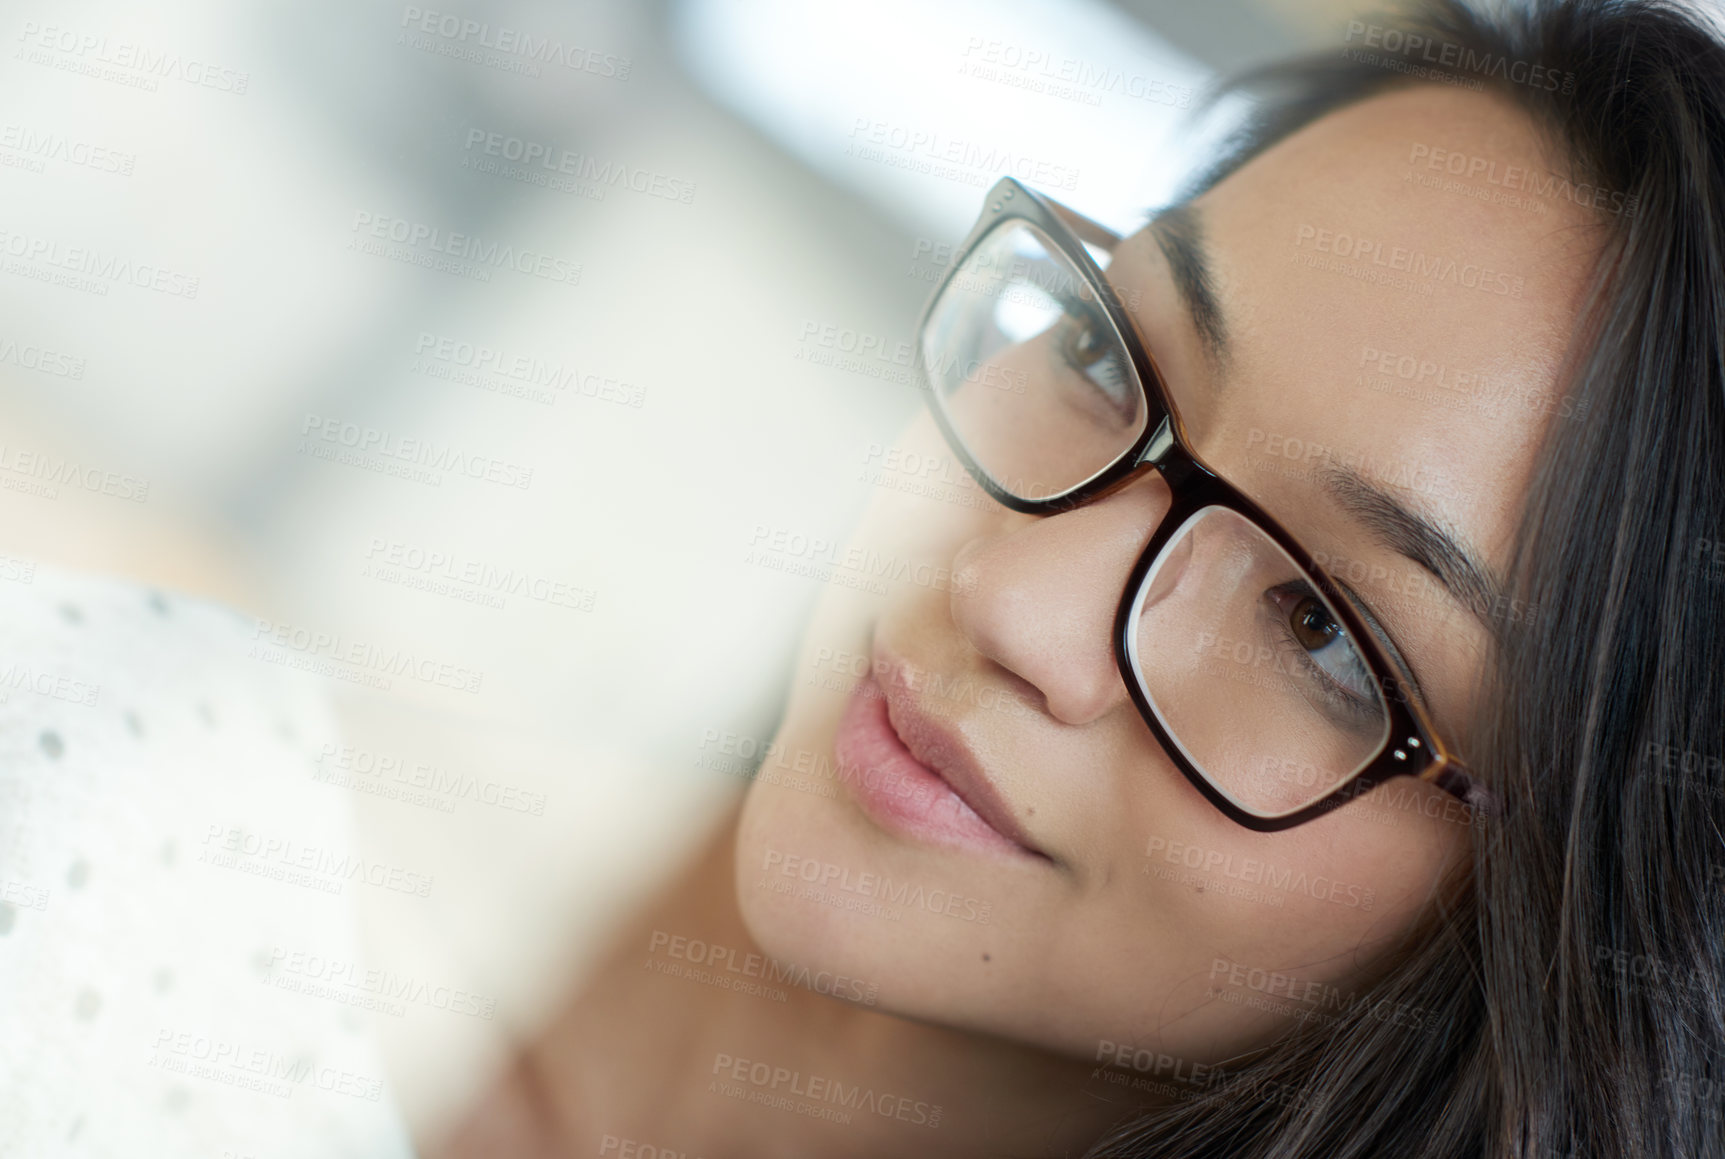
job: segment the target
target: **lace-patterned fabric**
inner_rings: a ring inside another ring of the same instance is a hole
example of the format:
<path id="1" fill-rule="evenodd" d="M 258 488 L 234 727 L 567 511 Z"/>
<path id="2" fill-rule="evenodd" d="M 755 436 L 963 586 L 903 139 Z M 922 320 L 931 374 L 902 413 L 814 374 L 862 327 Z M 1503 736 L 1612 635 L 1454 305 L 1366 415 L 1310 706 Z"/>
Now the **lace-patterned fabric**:
<path id="1" fill-rule="evenodd" d="M 234 612 L 100 578 L 28 567 L 0 583 L 0 1156 L 156 1156 L 395 1159 L 413 1154 L 368 1024 L 381 1000 L 358 959 L 353 897 L 386 876 L 355 847 L 342 794 L 310 776 L 333 725 L 316 681 L 261 658 L 252 651 L 253 621 Z"/>

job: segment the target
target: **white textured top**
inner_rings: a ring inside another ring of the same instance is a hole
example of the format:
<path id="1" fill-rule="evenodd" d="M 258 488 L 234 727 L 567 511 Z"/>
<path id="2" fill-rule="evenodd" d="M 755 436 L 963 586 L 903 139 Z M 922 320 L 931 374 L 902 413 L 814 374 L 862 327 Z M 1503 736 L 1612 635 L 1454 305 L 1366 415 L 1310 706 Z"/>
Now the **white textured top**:
<path id="1" fill-rule="evenodd" d="M 0 1156 L 194 1156 L 203 1159 L 395 1159 L 413 1154 L 371 1033 L 351 899 L 388 874 L 355 848 L 342 796 L 311 780 L 314 760 L 334 730 L 331 716 L 310 679 L 249 655 L 253 621 L 234 612 L 115 581 L 23 565 L 0 574 Z"/>

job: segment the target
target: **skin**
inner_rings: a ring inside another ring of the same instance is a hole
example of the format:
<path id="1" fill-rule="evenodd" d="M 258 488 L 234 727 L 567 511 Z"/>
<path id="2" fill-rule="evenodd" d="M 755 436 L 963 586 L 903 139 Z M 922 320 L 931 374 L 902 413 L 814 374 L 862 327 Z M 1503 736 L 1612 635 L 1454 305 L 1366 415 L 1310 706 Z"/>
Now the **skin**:
<path id="1" fill-rule="evenodd" d="M 1159 1099 L 1293 1025 L 1292 1014 L 1367 986 L 1465 855 L 1468 817 L 1438 790 L 1403 777 L 1314 822 L 1280 833 L 1254 833 L 1223 816 L 1173 766 L 1129 700 L 1110 647 L 1111 624 L 1129 572 L 1169 505 L 1167 486 L 1153 472 L 1090 505 L 1047 518 L 1013 513 L 957 481 L 940 498 L 881 489 L 853 542 L 885 556 L 949 568 L 951 582 L 890 582 L 885 596 L 831 584 L 811 622 L 770 770 L 687 875 L 621 936 L 618 949 L 440 1153 L 478 1154 L 508 1138 L 517 1153 L 598 1153 L 606 1134 L 706 1156 L 1037 1153 L 1084 1145 L 1131 1107 Z M 1460 747 L 1494 620 L 1534 610 L 1488 605 L 1483 618 L 1440 595 L 1418 566 L 1373 538 L 1320 487 L 1305 447 L 1356 466 L 1445 529 L 1494 573 L 1505 564 L 1537 443 L 1560 414 L 1555 387 L 1600 235 L 1584 209 L 1556 198 L 1540 213 L 1410 181 L 1416 144 L 1561 172 L 1556 156 L 1512 105 L 1488 94 L 1422 86 L 1374 98 L 1330 115 L 1256 158 L 1197 202 L 1229 348 L 1222 359 L 1206 346 L 1179 296 L 1162 246 L 1146 231 L 1121 244 L 1109 269 L 1158 362 L 1200 457 L 1262 504 L 1310 549 L 1362 567 L 1360 588 L 1414 670 L 1441 735 Z M 977 755 L 1017 824 L 1046 857 L 949 846 L 875 823 L 842 782 L 807 769 L 831 757 L 840 717 L 870 657 Z M 643 970 L 655 929 L 810 967 L 874 986 L 872 1007 L 793 988 L 781 1004 Z M 865 1114 L 845 1127 L 716 1094 L 724 1058 L 744 1058 L 942 1106 L 938 1129 Z M 1440 281 L 1428 296 L 1301 263 L 1318 241 L 1303 225 L 1486 266 L 1521 280 L 1517 297 Z M 789 855 L 966 898 L 958 915 L 905 905 L 896 919 L 773 890 Z M 1444 388 L 1410 396 L 1367 348 L 1487 376 L 1490 399 Z M 1326 890 L 1240 885 L 1247 858 L 1336 883 Z M 1096 1065 L 1116 1042 L 1166 1059 L 1154 1085 L 1130 1067 Z M 921 416 L 903 436 L 902 449 L 952 461 L 932 422 Z M 933 675 L 979 695 L 931 693 Z"/>

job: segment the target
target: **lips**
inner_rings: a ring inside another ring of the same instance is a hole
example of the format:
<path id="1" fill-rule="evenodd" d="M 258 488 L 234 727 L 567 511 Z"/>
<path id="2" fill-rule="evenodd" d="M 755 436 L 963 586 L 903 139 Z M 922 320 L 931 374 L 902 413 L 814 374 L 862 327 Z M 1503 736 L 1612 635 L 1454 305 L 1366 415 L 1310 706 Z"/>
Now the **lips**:
<path id="1" fill-rule="evenodd" d="M 1010 857 L 1048 859 L 1037 849 L 1007 807 L 976 758 L 957 735 L 922 711 L 899 681 L 890 679 L 884 687 L 870 674 L 854 688 L 838 728 L 835 751 L 841 777 L 861 807 L 879 826 L 936 844 Z"/>

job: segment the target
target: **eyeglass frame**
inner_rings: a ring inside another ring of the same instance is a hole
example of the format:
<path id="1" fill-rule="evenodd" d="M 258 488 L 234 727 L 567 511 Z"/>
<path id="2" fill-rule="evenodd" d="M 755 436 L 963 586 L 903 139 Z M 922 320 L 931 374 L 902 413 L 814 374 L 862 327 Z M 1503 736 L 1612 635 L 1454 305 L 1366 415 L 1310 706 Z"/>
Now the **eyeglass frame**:
<path id="1" fill-rule="evenodd" d="M 1120 489 L 1150 468 L 1159 472 L 1170 490 L 1171 504 L 1131 571 L 1113 625 L 1113 649 L 1122 679 L 1140 713 L 1168 757 L 1201 794 L 1234 822 L 1258 832 L 1282 831 L 1317 819 L 1390 779 L 1409 775 L 1458 797 L 1480 816 L 1494 810 L 1494 798 L 1439 736 L 1423 706 L 1406 692 L 1406 682 L 1344 590 L 1282 525 L 1199 457 L 1187 436 L 1177 408 L 1135 322 L 1110 281 L 1085 248 L 1085 242 L 1111 254 L 1122 236 L 1008 176 L 991 188 L 976 224 L 958 247 L 920 315 L 915 330 L 915 366 L 930 394 L 929 408 L 953 453 L 983 490 L 1008 509 L 1028 514 L 1054 514 L 1081 506 Z M 1129 652 L 1135 599 L 1163 551 L 1194 515 L 1211 507 L 1232 511 L 1271 539 L 1318 587 L 1371 671 L 1391 726 L 1377 751 L 1319 800 L 1285 815 L 1264 817 L 1241 807 L 1201 771 L 1164 726 L 1144 690 Z M 1016 220 L 1032 225 L 1086 280 L 1090 294 L 1121 339 L 1134 366 L 1147 417 L 1142 433 L 1108 465 L 1059 495 L 1038 499 L 1022 498 L 1001 488 L 973 458 L 936 396 L 923 354 L 928 323 L 938 302 L 973 251 L 996 230 Z"/>

